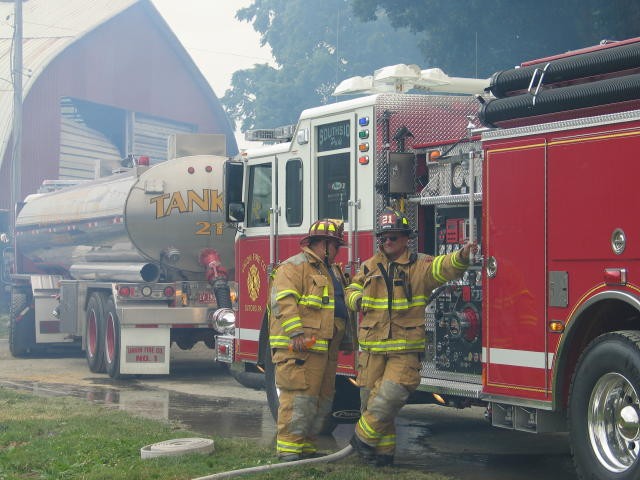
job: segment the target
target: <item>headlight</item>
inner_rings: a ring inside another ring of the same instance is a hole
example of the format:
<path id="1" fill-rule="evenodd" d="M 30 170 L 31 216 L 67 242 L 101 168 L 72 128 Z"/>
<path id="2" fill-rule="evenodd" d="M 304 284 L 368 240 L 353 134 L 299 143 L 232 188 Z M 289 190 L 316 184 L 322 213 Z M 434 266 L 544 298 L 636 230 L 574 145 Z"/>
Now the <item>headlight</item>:
<path id="1" fill-rule="evenodd" d="M 209 316 L 209 320 L 213 323 L 213 327 L 219 332 L 223 334 L 233 335 L 235 328 L 235 314 L 232 309 L 222 308 L 214 311 L 210 312 Z"/>

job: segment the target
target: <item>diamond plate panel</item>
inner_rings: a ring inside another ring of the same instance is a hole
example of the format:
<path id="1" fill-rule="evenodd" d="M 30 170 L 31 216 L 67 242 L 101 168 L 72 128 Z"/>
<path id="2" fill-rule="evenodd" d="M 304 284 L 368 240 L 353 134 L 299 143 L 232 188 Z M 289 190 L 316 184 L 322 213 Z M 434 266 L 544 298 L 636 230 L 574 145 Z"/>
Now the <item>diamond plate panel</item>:
<path id="1" fill-rule="evenodd" d="M 412 136 L 405 139 L 405 151 L 412 151 L 414 145 L 450 143 L 466 136 L 469 121 L 477 123 L 478 103 L 473 97 L 466 96 L 416 95 L 410 94 L 382 94 L 377 97 L 375 106 L 376 118 L 376 166 L 375 175 L 376 185 L 375 206 L 376 218 L 385 206 L 386 187 L 389 177 L 387 152 L 399 151 L 400 142 L 393 138 L 403 127 L 408 129 Z M 435 177 L 441 177 L 437 182 L 438 195 L 446 195 L 444 186 L 451 184 L 451 166 L 447 165 L 442 172 L 434 173 Z M 418 205 L 405 203 L 405 214 L 415 230 L 417 223 Z M 469 151 L 475 144 L 464 143 L 457 146 L 453 153 Z M 416 240 L 411 240 L 410 246 L 414 251 L 417 247 Z M 431 182 L 424 189 L 430 188 Z"/>

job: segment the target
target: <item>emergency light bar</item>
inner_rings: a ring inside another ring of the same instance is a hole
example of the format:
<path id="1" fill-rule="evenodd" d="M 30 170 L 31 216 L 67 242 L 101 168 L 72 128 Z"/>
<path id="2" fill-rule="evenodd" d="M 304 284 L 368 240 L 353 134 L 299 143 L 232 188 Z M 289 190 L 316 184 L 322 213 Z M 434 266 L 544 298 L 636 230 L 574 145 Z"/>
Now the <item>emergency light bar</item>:
<path id="1" fill-rule="evenodd" d="M 341 82 L 333 92 L 334 96 L 349 94 L 366 94 L 394 92 L 399 93 L 406 92 L 413 89 L 417 89 L 432 92 L 446 93 L 473 94 L 482 95 L 490 83 L 490 79 L 477 79 L 458 77 L 450 77 L 438 68 L 421 70 L 419 66 L 415 65 L 398 64 L 398 65 L 384 67 L 375 71 L 373 75 L 364 77 L 358 76 L 349 78 Z"/>
<path id="2" fill-rule="evenodd" d="M 245 133 L 245 141 L 257 141 L 278 143 L 287 142 L 291 140 L 295 131 L 296 125 L 288 125 L 270 129 L 257 129 L 247 130 Z"/>

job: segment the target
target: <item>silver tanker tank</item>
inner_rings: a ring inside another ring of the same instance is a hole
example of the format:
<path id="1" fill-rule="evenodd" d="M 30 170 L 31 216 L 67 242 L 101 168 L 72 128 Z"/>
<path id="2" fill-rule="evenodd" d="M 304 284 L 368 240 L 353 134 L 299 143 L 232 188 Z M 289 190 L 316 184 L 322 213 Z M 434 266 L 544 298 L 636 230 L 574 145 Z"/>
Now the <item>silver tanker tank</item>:
<path id="1" fill-rule="evenodd" d="M 223 165 L 226 157 L 212 155 L 197 155 L 178 158 L 150 167 L 136 167 L 128 171 L 53 192 L 28 196 L 16 222 L 16 241 L 19 252 L 28 258 L 40 272 L 86 280 L 143 281 L 201 279 L 205 271 L 200 259 L 201 252 L 215 250 L 225 265 L 233 266 L 235 230 L 225 227 L 223 207 Z"/>

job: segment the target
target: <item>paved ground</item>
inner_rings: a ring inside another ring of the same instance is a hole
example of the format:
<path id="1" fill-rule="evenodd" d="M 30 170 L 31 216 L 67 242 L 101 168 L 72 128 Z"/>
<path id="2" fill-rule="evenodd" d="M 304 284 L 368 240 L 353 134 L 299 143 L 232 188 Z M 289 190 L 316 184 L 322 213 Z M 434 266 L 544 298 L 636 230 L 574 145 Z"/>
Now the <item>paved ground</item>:
<path id="1" fill-rule="evenodd" d="M 9 352 L 7 341 L 0 339 L 0 387 L 5 386 L 26 388 L 43 395 L 71 395 L 123 409 L 148 417 L 180 422 L 189 428 L 204 435 L 251 438 L 269 445 L 274 444 L 275 426 L 267 405 L 265 392 L 243 387 L 211 360 L 210 351 L 201 344 L 190 351 L 172 350 L 172 372 L 170 376 L 139 377 L 124 381 L 114 381 L 104 374 L 94 374 L 89 371 L 84 357 L 80 353 L 63 355 L 57 354 L 20 359 L 13 358 Z M 449 475 L 462 480 L 575 480 L 566 434 L 536 435 L 493 428 L 484 420 L 482 408 L 459 410 L 434 406 L 411 406 L 404 407 L 398 422 L 398 465 L 409 468 L 418 468 Z M 321 447 L 329 451 L 342 448 L 353 434 L 353 425 L 340 425 L 330 437 L 323 437 Z"/>

